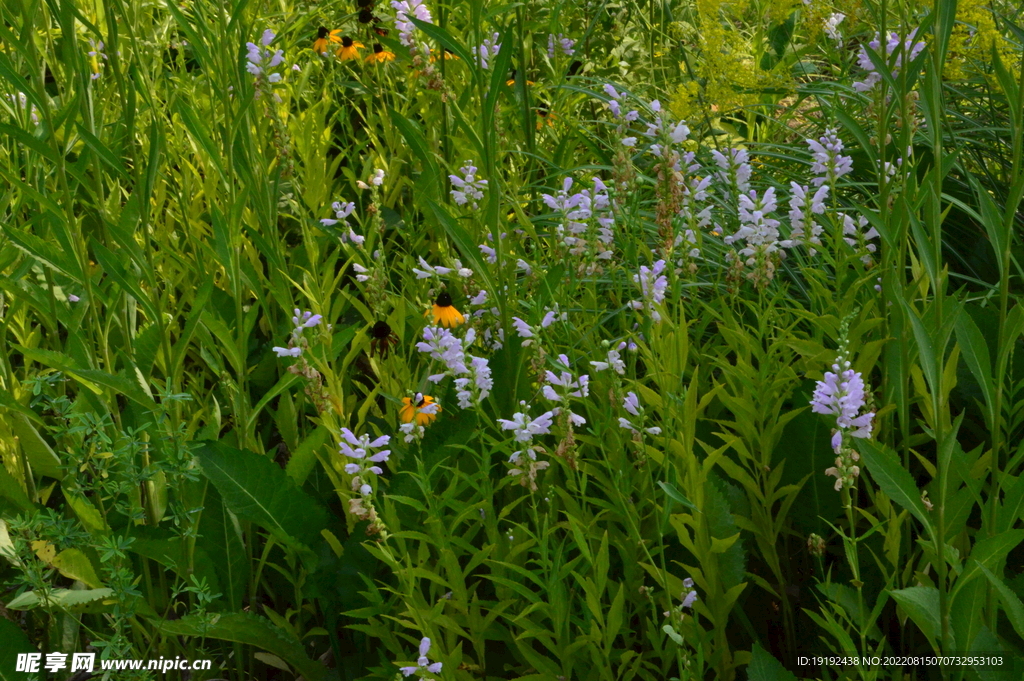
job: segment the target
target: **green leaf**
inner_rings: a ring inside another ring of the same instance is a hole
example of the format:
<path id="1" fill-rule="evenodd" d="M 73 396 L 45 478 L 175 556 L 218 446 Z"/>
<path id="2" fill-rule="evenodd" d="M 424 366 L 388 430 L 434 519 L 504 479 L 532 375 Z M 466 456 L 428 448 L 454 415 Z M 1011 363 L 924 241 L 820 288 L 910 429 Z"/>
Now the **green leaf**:
<path id="1" fill-rule="evenodd" d="M 449 237 L 453 241 L 463 257 L 470 262 L 475 273 L 483 279 L 487 291 L 497 291 L 490 276 L 491 268 L 482 260 L 479 250 L 468 232 L 455 220 L 451 216 L 444 207 L 428 197 L 423 198 Z M 496 296 L 496 303 L 500 306 L 501 296 Z"/>
<path id="2" fill-rule="evenodd" d="M 0 648 L 0 681 L 24 681 L 26 675 L 22 672 L 15 672 L 18 653 L 24 653 L 39 652 L 24 632 L 15 622 L 5 618 L 0 618 L 0 641 L 4 641 Z"/>
<path id="3" fill-rule="evenodd" d="M 779 661 L 761 647 L 759 643 L 755 641 L 751 651 L 751 660 L 747 669 L 748 681 L 797 681 L 797 677 L 783 666 Z"/>
<path id="4" fill-rule="evenodd" d="M 857 446 L 864 460 L 865 466 L 881 489 L 894 501 L 911 512 L 928 530 L 934 538 L 934 531 L 920 496 L 920 492 L 909 472 L 904 469 L 895 453 L 886 446 L 866 439 L 856 439 Z"/>
<path id="5" fill-rule="evenodd" d="M 150 299 L 139 287 L 137 277 L 130 275 L 126 269 L 118 262 L 118 257 L 94 238 L 90 238 L 90 246 L 93 253 L 106 274 L 128 295 L 134 298 L 139 305 L 144 309 L 148 318 L 154 322 L 159 321 L 158 313 Z"/>
<path id="6" fill-rule="evenodd" d="M 114 592 L 109 588 L 84 590 L 56 589 L 50 592 L 49 596 L 50 606 L 67 611 L 112 597 Z M 18 610 L 29 610 L 40 606 L 44 603 L 36 591 L 28 591 L 17 597 L 7 604 L 7 609 Z"/>
<path id="7" fill-rule="evenodd" d="M 939 591 L 933 587 L 918 586 L 889 592 L 896 602 L 900 604 L 914 622 L 929 639 L 934 647 L 938 646 L 941 629 L 939 609 Z M 955 650 L 955 644 L 950 641 L 949 650 Z M 953 634 L 949 633 L 951 639 Z"/>
<path id="8" fill-rule="evenodd" d="M 982 568 L 992 569 L 1024 540 L 1024 530 L 1011 530 L 983 539 L 975 544 L 966 563 L 966 568 L 958 578 L 951 592 L 950 599 L 955 598 L 957 592 L 972 579 L 980 575 Z"/>
<path id="9" fill-rule="evenodd" d="M 102 394 L 101 385 L 123 395 L 147 409 L 155 408 L 154 400 L 141 388 L 137 378 L 133 380 L 101 370 L 78 368 L 78 364 L 70 357 L 62 353 L 36 348 L 29 348 L 18 345 L 12 343 L 13 347 L 23 354 L 26 360 L 32 360 L 55 369 L 65 372 L 97 394 Z"/>
<path id="10" fill-rule="evenodd" d="M 203 511 L 201 515 L 197 548 L 204 548 L 218 576 L 226 610 L 240 610 L 246 594 L 251 571 L 251 566 L 245 555 L 246 551 L 240 527 L 235 516 L 225 508 L 221 496 L 215 487 L 209 487 L 202 496 Z"/>
<path id="11" fill-rule="evenodd" d="M 675 488 L 672 484 L 662 481 L 658 481 L 658 485 L 663 489 L 669 498 L 699 513 L 700 511 L 693 502 L 689 500 Z"/>
<path id="12" fill-rule="evenodd" d="M 62 551 L 53 558 L 52 565 L 58 569 L 61 574 L 68 578 L 80 581 L 94 589 L 102 589 L 102 584 L 94 566 L 86 554 L 80 550 L 73 547 Z"/>
<path id="13" fill-rule="evenodd" d="M 259 414 L 271 400 L 278 396 L 301 378 L 298 374 L 286 373 L 280 379 L 261 399 L 255 406 L 250 413 L 246 426 L 247 430 L 252 428 Z M 208 319 L 206 321 L 212 321 Z"/>
<path id="14" fill-rule="evenodd" d="M 303 484 L 317 462 L 316 451 L 328 441 L 330 434 L 329 430 L 323 426 L 319 426 L 312 432 L 303 441 L 291 454 L 286 467 L 287 474 L 299 485 Z"/>
<path id="15" fill-rule="evenodd" d="M 80 123 L 76 123 L 76 128 L 86 147 L 93 151 L 101 161 L 102 161 L 110 168 L 123 180 L 129 182 L 131 179 L 124 168 L 124 164 L 94 135 L 84 128 Z"/>
<path id="16" fill-rule="evenodd" d="M 998 592 L 1002 599 L 1005 607 L 1006 614 L 1018 636 L 1024 637 L 1024 607 L 1017 595 L 1012 592 L 1003 581 L 983 565 L 979 565 L 980 569 Z"/>
<path id="17" fill-rule="evenodd" d="M 72 509 L 85 528 L 91 532 L 104 532 L 108 529 L 103 517 L 95 506 L 85 497 L 69 493 L 65 489 L 64 498 L 66 502 Z"/>
<path id="18" fill-rule="evenodd" d="M 47 476 L 56 479 L 62 479 L 63 475 L 60 468 L 60 460 L 50 446 L 41 436 L 24 414 L 12 414 L 9 420 L 9 425 L 17 438 L 35 474 Z"/>
<path id="19" fill-rule="evenodd" d="M 290 477 L 268 457 L 232 448 L 216 442 L 204 441 L 196 451 L 204 473 L 221 494 L 228 508 L 241 519 L 251 521 L 267 530 L 284 543 L 297 548 L 311 548 L 321 539 L 320 532 L 327 524 L 328 514 L 317 501 L 298 488 Z"/>
<path id="20" fill-rule="evenodd" d="M 472 65 L 477 62 L 467 49 L 460 43 L 446 30 L 442 27 L 431 23 L 422 21 L 414 17 L 408 17 L 408 20 L 412 22 L 417 28 L 423 31 L 426 35 L 435 40 L 443 47 L 447 48 L 461 59 L 467 64 Z"/>
<path id="21" fill-rule="evenodd" d="M 973 375 L 978 382 L 984 396 L 987 420 L 991 426 L 992 420 L 991 410 L 994 403 L 994 387 L 992 375 L 992 366 L 987 342 L 965 307 L 960 313 L 956 321 L 955 331 L 962 355 Z"/>
<path id="22" fill-rule="evenodd" d="M 16 510 L 15 513 L 22 512 L 30 512 L 35 509 L 35 506 L 29 498 L 19 482 L 11 475 L 3 465 L 0 465 L 0 497 L 10 502 Z M 0 509 L 4 508 L 0 505 Z"/>
<path id="23" fill-rule="evenodd" d="M 431 150 L 426 139 L 415 123 L 403 116 L 393 109 L 389 108 L 388 112 L 393 124 L 401 133 L 406 142 L 423 164 L 424 168 L 423 175 L 417 187 L 426 191 L 430 197 L 435 199 L 444 193 L 444 186 L 442 176 L 434 154 Z"/>
<path id="24" fill-rule="evenodd" d="M 210 139 L 204 131 L 205 125 L 200 121 L 192 108 L 185 100 L 178 98 L 176 102 L 175 110 L 179 115 L 184 125 L 196 143 L 205 151 L 210 163 L 223 181 L 227 185 L 227 178 L 221 163 L 220 155 Z M 194 49 L 198 48 L 199 43 L 189 41 Z M 171 7 L 172 13 L 176 13 L 175 8 Z M 173 3 L 168 0 L 168 7 Z"/>
<path id="25" fill-rule="evenodd" d="M 131 527 L 130 535 L 134 540 L 129 547 L 130 551 L 155 561 L 173 570 L 188 584 L 191 575 L 200 580 L 204 580 L 211 594 L 224 594 L 213 562 L 205 550 L 198 545 L 193 548 L 193 568 L 190 572 L 186 547 L 181 538 L 162 528 L 143 526 Z M 216 600 L 212 609 L 217 610 L 223 609 Z"/>
<path id="26" fill-rule="evenodd" d="M 189 615 L 177 620 L 152 621 L 154 625 L 165 635 L 180 636 L 205 637 L 251 645 L 273 654 L 290 664 L 308 681 L 328 681 L 330 676 L 326 668 L 320 663 L 309 658 L 300 643 L 264 618 L 247 613 L 228 613 L 210 616 Z"/>

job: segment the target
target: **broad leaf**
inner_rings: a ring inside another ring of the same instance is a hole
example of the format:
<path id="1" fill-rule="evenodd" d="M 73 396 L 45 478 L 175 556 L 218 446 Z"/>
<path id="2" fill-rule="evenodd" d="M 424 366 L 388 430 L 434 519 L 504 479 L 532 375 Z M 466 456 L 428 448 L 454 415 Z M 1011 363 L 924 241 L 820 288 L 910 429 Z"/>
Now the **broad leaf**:
<path id="1" fill-rule="evenodd" d="M 328 514 L 319 503 L 299 489 L 288 475 L 268 457 L 232 448 L 216 442 L 206 441 L 197 450 L 197 456 L 205 474 L 221 494 L 228 508 L 241 519 L 250 521 L 269 531 L 283 543 L 299 548 L 312 547 L 321 540 L 320 532 L 327 524 Z"/>

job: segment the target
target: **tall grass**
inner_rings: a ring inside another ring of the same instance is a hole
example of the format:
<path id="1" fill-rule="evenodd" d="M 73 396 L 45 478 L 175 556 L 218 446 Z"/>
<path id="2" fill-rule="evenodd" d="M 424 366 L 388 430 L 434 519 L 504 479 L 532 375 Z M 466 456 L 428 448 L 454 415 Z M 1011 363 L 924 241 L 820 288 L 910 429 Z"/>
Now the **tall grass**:
<path id="1" fill-rule="evenodd" d="M 416 662 L 423 637 L 443 679 L 1019 679 L 1024 648 L 1022 554 L 1024 387 L 1019 241 L 1024 193 L 1024 84 L 1019 7 L 961 2 L 803 3 L 785 2 L 437 3 L 409 29 L 430 55 L 402 44 L 391 7 L 376 5 L 382 37 L 348 3 L 7 2 L 0 5 L 0 211 L 0 550 L 5 588 L 0 621 L 0 679 L 13 675 L 18 652 L 96 652 L 100 658 L 213 658 L 215 669 L 188 678 L 394 679 Z M 810 408 L 838 356 L 866 385 L 867 434 Z M 775 193 L 781 240 L 797 241 L 793 183 L 808 187 L 803 240 L 768 249 L 747 233 L 754 204 Z M 812 655 L 985 656 L 984 664 L 805 664 Z M 442 291 L 468 321 L 450 329 L 466 356 L 425 351 Z M 853 170 L 817 174 L 808 143 L 834 131 Z M 362 42 L 358 60 L 312 52 L 320 25 Z M 475 165 L 483 197 L 463 203 L 452 192 L 466 165 Z M 372 463 L 344 452 L 385 434 L 390 456 Z M 822 29 L 832 12 L 844 12 L 841 43 Z M 401 429 L 426 394 L 441 406 Z M 479 46 L 497 32 L 501 49 L 482 65 Z M 829 192 L 817 213 L 810 210 L 816 174 Z M 879 75 L 875 87 L 860 92 L 867 61 Z M 367 63 L 374 43 L 397 58 Z M 743 150 L 750 161 L 723 168 L 726 156 Z M 150 678 L 153 673 L 120 671 L 107 678 Z"/>

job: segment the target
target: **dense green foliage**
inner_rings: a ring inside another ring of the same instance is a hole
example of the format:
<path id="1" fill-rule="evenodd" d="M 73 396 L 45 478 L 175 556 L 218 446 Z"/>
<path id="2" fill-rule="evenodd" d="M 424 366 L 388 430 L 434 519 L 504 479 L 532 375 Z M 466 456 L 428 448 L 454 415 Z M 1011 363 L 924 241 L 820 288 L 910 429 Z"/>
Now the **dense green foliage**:
<path id="1" fill-rule="evenodd" d="M 212 658 L 214 668 L 173 679 L 487 679 L 612 681 L 676 679 L 1018 679 L 1024 677 L 1024 369 L 1020 266 L 1024 186 L 1024 29 L 1015 3 L 740 0 L 497 3 L 429 1 L 411 19 L 382 1 L 305 3 L 1 0 L 0 58 L 0 680 L 33 678 L 14 668 L 18 652 L 95 652 L 100 659 Z M 1000 655 L 1003 665 L 799 664 L 798 657 L 826 653 L 866 656 Z M 97 678 L 156 678 L 156 673 L 96 669 Z"/>

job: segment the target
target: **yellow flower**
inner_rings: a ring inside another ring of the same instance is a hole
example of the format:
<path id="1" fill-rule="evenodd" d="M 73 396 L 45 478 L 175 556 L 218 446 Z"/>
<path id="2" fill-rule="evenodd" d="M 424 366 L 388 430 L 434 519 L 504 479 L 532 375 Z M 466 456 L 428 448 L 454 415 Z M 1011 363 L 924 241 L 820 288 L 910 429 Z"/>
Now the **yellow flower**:
<path id="1" fill-rule="evenodd" d="M 318 54 L 326 54 L 328 47 L 330 43 L 342 43 L 340 36 L 341 29 L 331 30 L 324 27 L 320 27 L 316 38 L 313 45 L 313 50 Z"/>
<path id="2" fill-rule="evenodd" d="M 458 56 L 451 52 L 445 47 L 442 52 L 431 51 L 430 62 L 433 63 L 441 59 L 448 60 L 457 60 L 460 58 Z"/>
<path id="3" fill-rule="evenodd" d="M 466 318 L 453 306 L 450 294 L 445 291 L 438 295 L 432 308 L 425 313 L 424 316 L 432 314 L 434 324 L 440 323 L 444 327 L 453 327 L 464 323 Z"/>
<path id="4" fill-rule="evenodd" d="M 367 56 L 365 60 L 368 63 L 391 61 L 395 59 L 395 54 L 384 49 L 380 43 L 375 43 L 373 47 L 373 53 Z"/>
<path id="5" fill-rule="evenodd" d="M 402 398 L 403 406 L 400 411 L 399 415 L 402 422 L 405 423 L 415 422 L 417 426 L 427 426 L 435 420 L 437 413 L 441 411 L 440 405 L 436 404 L 433 397 L 417 393 L 415 398 L 406 397 Z M 434 404 L 432 409 L 427 412 L 423 411 L 424 408 Z"/>
<path id="6" fill-rule="evenodd" d="M 342 39 L 342 46 L 336 51 L 336 55 L 342 60 L 347 60 L 358 59 L 360 56 L 359 49 L 365 47 L 362 43 L 357 41 L 353 41 L 350 37 L 346 36 Z"/>

